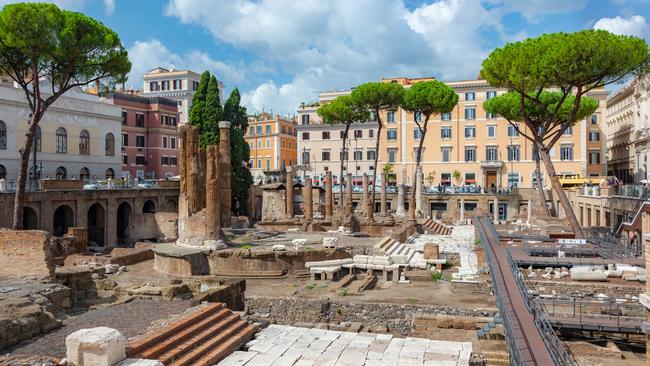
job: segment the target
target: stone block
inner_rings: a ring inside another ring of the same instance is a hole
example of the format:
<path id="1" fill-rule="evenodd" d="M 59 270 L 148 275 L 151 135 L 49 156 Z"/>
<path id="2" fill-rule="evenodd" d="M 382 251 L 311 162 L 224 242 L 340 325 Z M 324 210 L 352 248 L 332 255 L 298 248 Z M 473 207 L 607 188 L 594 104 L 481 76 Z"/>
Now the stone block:
<path id="1" fill-rule="evenodd" d="M 54 277 L 54 273 L 55 265 L 50 242 L 51 235 L 48 232 L 36 230 L 16 230 L 0 229 L 0 276 L 17 276 Z"/>
<path id="2" fill-rule="evenodd" d="M 338 246 L 338 238 L 336 237 L 324 237 L 322 240 L 322 245 L 326 248 L 337 248 Z"/>
<path id="3" fill-rule="evenodd" d="M 439 259 L 439 248 L 438 244 L 432 243 L 425 243 L 423 248 L 424 256 L 425 259 Z"/>
<path id="4" fill-rule="evenodd" d="M 125 359 L 126 355 L 125 349 L 126 345 L 126 338 L 118 331 L 114 329 L 106 327 L 95 327 L 97 328 L 82 329 L 71 334 L 66 337 L 66 355 L 68 363 L 77 366 L 111 366 Z"/>

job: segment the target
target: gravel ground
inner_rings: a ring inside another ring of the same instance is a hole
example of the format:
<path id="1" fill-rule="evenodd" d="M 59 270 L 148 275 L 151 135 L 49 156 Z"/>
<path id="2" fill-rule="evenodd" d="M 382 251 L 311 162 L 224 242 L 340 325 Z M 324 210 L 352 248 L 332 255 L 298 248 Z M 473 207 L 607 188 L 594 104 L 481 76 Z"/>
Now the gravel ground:
<path id="1" fill-rule="evenodd" d="M 144 333 L 152 322 L 184 312 L 190 305 L 190 301 L 157 301 L 135 300 L 128 303 L 116 305 L 101 309 L 93 310 L 69 318 L 64 321 L 64 326 L 24 344 L 14 348 L 10 352 L 32 355 L 46 355 L 56 357 L 65 357 L 65 338 L 70 334 L 80 329 L 102 326 L 110 327 L 118 330 L 128 338 Z"/>

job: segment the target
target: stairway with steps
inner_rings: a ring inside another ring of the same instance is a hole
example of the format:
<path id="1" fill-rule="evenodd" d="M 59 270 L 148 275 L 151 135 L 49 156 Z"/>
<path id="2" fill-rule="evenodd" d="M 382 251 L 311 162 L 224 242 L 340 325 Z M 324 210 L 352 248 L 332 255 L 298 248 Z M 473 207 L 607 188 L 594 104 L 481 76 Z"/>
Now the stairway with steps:
<path id="1" fill-rule="evenodd" d="M 426 269 L 428 263 L 434 263 L 439 261 L 425 260 L 422 253 L 415 250 L 412 245 L 407 245 L 399 242 L 389 237 L 385 237 L 378 242 L 374 247 L 374 254 L 377 255 L 387 256 L 391 258 L 392 262 L 401 266 L 408 266 L 413 268 Z"/>
<path id="2" fill-rule="evenodd" d="M 160 329 L 131 341 L 127 346 L 127 357 L 157 360 L 166 365 L 183 366 L 187 365 L 204 366 L 214 365 L 248 342 L 259 329 L 257 325 L 249 323 L 220 303 L 212 303 Z"/>
<path id="3" fill-rule="evenodd" d="M 435 221 L 429 218 L 421 225 L 424 227 L 428 234 L 441 235 L 451 235 L 452 231 L 452 228 L 445 225 L 439 221 Z"/>

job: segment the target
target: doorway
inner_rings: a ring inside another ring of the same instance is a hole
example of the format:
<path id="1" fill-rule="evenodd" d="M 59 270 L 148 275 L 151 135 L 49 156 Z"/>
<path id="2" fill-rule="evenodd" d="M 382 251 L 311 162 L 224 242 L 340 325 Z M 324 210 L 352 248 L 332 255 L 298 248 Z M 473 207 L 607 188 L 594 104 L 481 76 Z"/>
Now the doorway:
<path id="1" fill-rule="evenodd" d="M 118 245 L 124 245 L 129 237 L 129 232 L 130 216 L 132 212 L 132 209 L 129 203 L 125 202 L 119 205 L 117 212 L 117 233 Z"/>
<path id="2" fill-rule="evenodd" d="M 87 215 L 87 220 L 88 242 L 92 242 L 99 246 L 104 246 L 105 244 L 104 234 L 105 228 L 105 211 L 103 207 L 98 203 L 94 203 L 89 209 Z"/>
<path id="3" fill-rule="evenodd" d="M 33 209 L 29 207 L 24 207 L 23 216 L 23 229 L 26 230 L 37 230 L 38 228 L 38 217 L 34 209 Z"/>
<path id="4" fill-rule="evenodd" d="M 67 233 L 68 229 L 74 225 L 74 215 L 72 209 L 66 205 L 62 205 L 57 208 L 54 213 L 53 226 L 53 235 L 59 237 L 60 237 Z"/>
<path id="5" fill-rule="evenodd" d="M 492 190 L 497 188 L 497 172 L 495 171 L 487 171 L 486 174 L 486 182 L 485 189 L 488 190 Z"/>

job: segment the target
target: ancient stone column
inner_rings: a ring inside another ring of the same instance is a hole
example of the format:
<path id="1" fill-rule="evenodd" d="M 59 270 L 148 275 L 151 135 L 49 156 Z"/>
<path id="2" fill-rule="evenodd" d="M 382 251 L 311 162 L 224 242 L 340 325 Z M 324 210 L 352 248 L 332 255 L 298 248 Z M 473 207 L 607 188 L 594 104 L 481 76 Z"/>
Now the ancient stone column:
<path id="1" fill-rule="evenodd" d="M 218 156 L 219 154 L 217 145 L 211 145 L 206 147 L 206 208 L 205 215 L 206 239 L 212 240 L 216 240 L 220 239 L 221 218 L 221 202 L 218 176 L 219 178 Z"/>
<path id="2" fill-rule="evenodd" d="M 286 214 L 288 219 L 292 219 L 293 217 L 294 206 L 293 187 L 293 173 L 290 167 L 286 167 L 286 172 L 287 170 L 286 177 L 285 187 L 286 191 Z"/>
<path id="3" fill-rule="evenodd" d="M 415 189 L 416 193 L 415 204 L 415 209 L 418 216 L 421 216 L 423 211 L 422 206 L 422 184 L 423 178 L 422 167 L 418 165 L 416 172 L 416 176 Z"/>
<path id="4" fill-rule="evenodd" d="M 230 121 L 220 121 L 218 125 L 220 135 L 218 153 L 219 182 L 220 186 L 221 221 L 222 227 L 231 227 L 231 204 L 232 195 L 231 180 L 231 158 L 230 135 Z"/>
<path id="5" fill-rule="evenodd" d="M 363 175 L 362 186 L 363 191 L 362 192 L 362 204 L 364 208 L 368 203 L 368 176 L 365 172 Z"/>
<path id="6" fill-rule="evenodd" d="M 527 212 L 527 223 L 530 223 L 531 221 L 532 212 L 533 206 L 533 202 L 530 198 L 528 201 Z"/>
<path id="7" fill-rule="evenodd" d="M 498 216 L 499 210 L 498 199 L 495 197 L 493 205 L 493 220 L 495 224 L 497 223 L 499 219 L 499 214 Z"/>
<path id="8" fill-rule="evenodd" d="M 413 222 L 416 218 L 416 199 L 410 191 L 408 195 L 409 204 L 408 215 L 408 219 Z"/>
<path id="9" fill-rule="evenodd" d="M 331 171 L 326 172 L 325 201 L 325 218 L 329 220 L 333 218 L 333 192 L 332 188 L 333 184 Z"/>
<path id="10" fill-rule="evenodd" d="M 346 211 L 349 215 L 353 213 L 353 200 L 352 179 L 352 174 L 348 172 L 346 179 Z"/>
<path id="11" fill-rule="evenodd" d="M 397 200 L 397 207 L 396 214 L 400 216 L 404 216 L 406 214 L 404 206 L 405 191 L 405 187 L 402 183 L 398 185 Z"/>
<path id="12" fill-rule="evenodd" d="M 460 202 L 460 218 L 461 224 L 465 219 L 464 199 L 461 199 Z"/>
<path id="13" fill-rule="evenodd" d="M 313 220 L 313 193 L 312 178 L 306 178 L 305 185 L 303 188 L 304 205 L 304 215 L 307 220 Z"/>
<path id="14" fill-rule="evenodd" d="M 380 201 L 381 199 L 380 207 L 380 211 L 382 216 L 385 216 L 387 213 L 387 195 L 386 188 L 387 184 L 386 180 L 388 175 L 384 172 L 382 172 L 381 175 L 381 186 Z"/>

